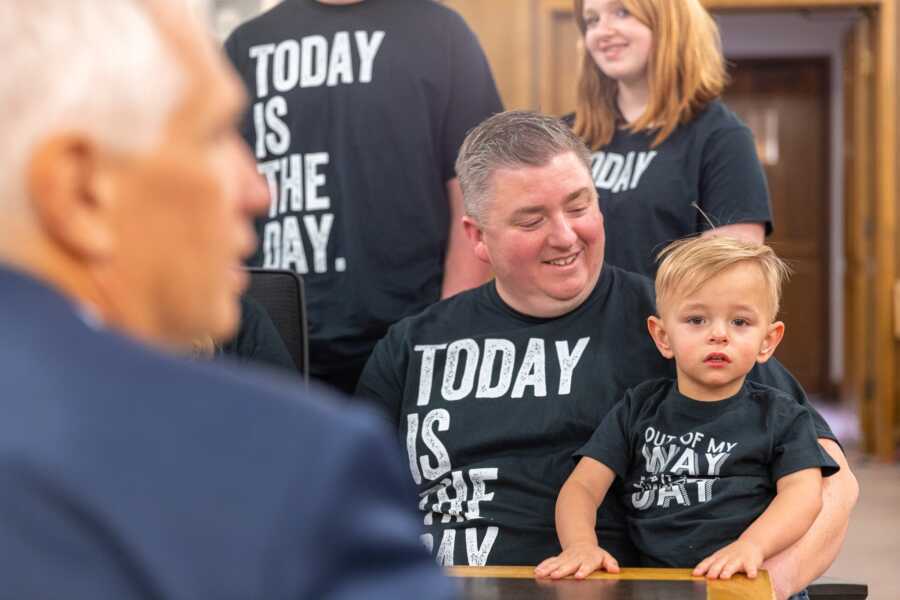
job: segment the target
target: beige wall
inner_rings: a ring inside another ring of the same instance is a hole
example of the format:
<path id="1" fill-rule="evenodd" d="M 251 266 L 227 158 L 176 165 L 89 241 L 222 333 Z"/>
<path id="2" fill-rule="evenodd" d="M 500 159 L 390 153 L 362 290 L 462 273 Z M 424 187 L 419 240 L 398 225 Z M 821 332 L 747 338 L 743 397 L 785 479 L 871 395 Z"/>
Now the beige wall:
<path id="1" fill-rule="evenodd" d="M 571 15 L 573 0 L 447 0 L 443 2 L 461 14 L 478 37 L 491 65 L 504 105 L 508 109 L 538 109 L 555 114 L 564 114 L 574 110 L 574 86 L 577 69 L 577 44 L 579 36 Z"/>

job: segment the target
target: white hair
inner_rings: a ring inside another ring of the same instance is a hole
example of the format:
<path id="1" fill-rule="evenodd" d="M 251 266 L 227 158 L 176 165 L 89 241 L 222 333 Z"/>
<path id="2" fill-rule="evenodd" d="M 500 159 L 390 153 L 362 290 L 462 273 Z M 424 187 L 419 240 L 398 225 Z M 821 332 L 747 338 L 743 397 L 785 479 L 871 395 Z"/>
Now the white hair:
<path id="1" fill-rule="evenodd" d="M 4 212 L 25 210 L 24 170 L 30 154 L 41 141 L 57 131 L 82 132 L 105 147 L 120 151 L 135 151 L 151 146 L 160 134 L 165 121 L 179 98 L 185 81 L 185 74 L 173 51 L 161 36 L 142 0 L 1 0 L 0 5 L 0 56 L 4 56 L 0 84 L 0 166 L 0 207 Z"/>

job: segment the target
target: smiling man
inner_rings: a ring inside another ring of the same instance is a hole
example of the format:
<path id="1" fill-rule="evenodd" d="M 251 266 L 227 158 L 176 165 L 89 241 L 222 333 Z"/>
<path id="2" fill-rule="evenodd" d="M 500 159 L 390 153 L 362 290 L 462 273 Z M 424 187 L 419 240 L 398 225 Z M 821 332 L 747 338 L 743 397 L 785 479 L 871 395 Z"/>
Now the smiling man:
<path id="1" fill-rule="evenodd" d="M 627 389 L 649 379 L 674 376 L 674 366 L 659 355 L 646 328 L 646 318 L 655 312 L 651 281 L 603 263 L 604 232 L 586 148 L 558 119 L 525 112 L 506 112 L 486 120 L 468 135 L 456 163 L 466 207 L 464 225 L 477 257 L 494 268 L 495 281 L 442 302 L 395 325 L 378 345 L 363 374 L 357 394 L 374 402 L 389 416 L 406 446 L 412 478 L 418 487 L 424 542 L 441 564 L 535 564 L 560 550 L 554 527 L 554 505 L 560 487 L 574 466 L 572 457 Z M 841 473 L 826 484 L 823 512 L 813 529 L 795 546 L 767 563 L 782 590 L 797 591 L 826 568 L 838 550 L 858 488 L 827 424 L 815 414 L 819 441 L 841 465 Z M 598 514 L 597 537 L 623 565 L 636 565 L 634 551 L 626 535 L 623 508 L 616 493 L 609 494 Z M 804 403 L 803 391 L 777 361 L 752 371 L 751 378 L 785 390 Z"/>
<path id="2" fill-rule="evenodd" d="M 370 417 L 331 406 L 324 392 L 299 393 L 295 382 L 264 380 L 249 370 L 236 374 L 222 366 L 181 361 L 171 355 L 201 336 L 227 337 L 238 326 L 238 298 L 247 281 L 239 264 L 255 248 L 251 220 L 268 202 L 252 160 L 233 126 L 245 100 L 241 85 L 202 29 L 176 0 L 33 0 L 0 3 L 0 47 L 9 50 L 0 86 L 5 131 L 0 146 L 0 380 L 0 555 L 3 561 L 3 597 L 91 599 L 172 598 L 446 598 L 453 591 L 419 545 L 402 464 L 389 434 Z"/>

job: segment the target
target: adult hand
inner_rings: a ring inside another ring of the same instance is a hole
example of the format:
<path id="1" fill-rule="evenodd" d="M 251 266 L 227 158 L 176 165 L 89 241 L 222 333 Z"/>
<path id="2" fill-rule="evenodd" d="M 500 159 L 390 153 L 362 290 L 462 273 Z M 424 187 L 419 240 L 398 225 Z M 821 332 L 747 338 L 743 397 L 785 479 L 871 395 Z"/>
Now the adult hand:
<path id="1" fill-rule="evenodd" d="M 693 575 L 698 576 L 704 575 L 709 579 L 729 579 L 734 573 L 745 572 L 749 578 L 755 578 L 764 559 L 764 554 L 758 545 L 747 540 L 739 539 L 716 552 L 699 563 L 693 571 Z"/>
<path id="2" fill-rule="evenodd" d="M 619 573 L 619 566 L 615 558 L 609 553 L 597 545 L 586 543 L 584 544 L 575 544 L 567 548 L 560 554 L 542 561 L 535 569 L 536 577 L 548 577 L 552 579 L 558 579 L 572 575 L 577 579 L 583 579 L 596 570 L 603 569 L 611 573 Z"/>

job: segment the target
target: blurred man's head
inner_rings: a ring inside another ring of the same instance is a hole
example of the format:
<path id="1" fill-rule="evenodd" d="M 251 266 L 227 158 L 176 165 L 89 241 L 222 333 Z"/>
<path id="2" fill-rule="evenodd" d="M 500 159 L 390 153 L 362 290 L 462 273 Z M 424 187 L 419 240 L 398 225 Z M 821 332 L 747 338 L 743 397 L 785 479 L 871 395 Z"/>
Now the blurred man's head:
<path id="1" fill-rule="evenodd" d="M 0 150 L 0 211 L 0 259 L 36 274 L 97 311 L 106 322 L 149 342 L 164 346 L 184 346 L 201 335 L 228 336 L 239 318 L 238 297 L 245 284 L 240 262 L 254 247 L 250 216 L 263 208 L 267 198 L 251 160 L 233 127 L 244 102 L 243 91 L 205 32 L 179 0 L 30 0 L 0 5 L 0 45 L 8 59 L 0 85 L 0 103 L 6 108 Z"/>

